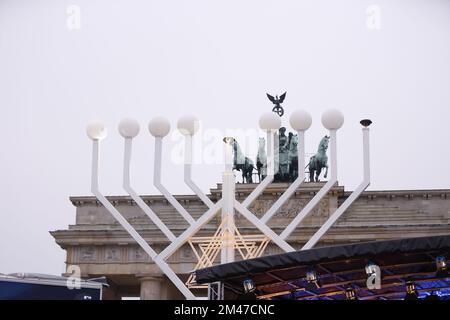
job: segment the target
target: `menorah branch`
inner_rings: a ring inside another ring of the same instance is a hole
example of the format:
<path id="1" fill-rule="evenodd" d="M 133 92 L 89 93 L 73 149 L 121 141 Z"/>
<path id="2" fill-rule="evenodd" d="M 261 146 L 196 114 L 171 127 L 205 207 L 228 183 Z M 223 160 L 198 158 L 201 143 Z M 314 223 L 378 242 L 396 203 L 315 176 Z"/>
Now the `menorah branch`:
<path id="1" fill-rule="evenodd" d="M 330 130 L 330 145 L 331 169 L 332 167 L 330 179 L 319 191 L 305 206 L 295 218 L 291 222 L 284 230 L 279 236 L 283 239 L 287 239 L 289 236 L 295 229 L 303 220 L 319 203 L 327 194 L 331 189 L 337 182 L 337 153 L 336 130 Z"/>
<path id="2" fill-rule="evenodd" d="M 132 138 L 124 138 L 124 157 L 123 180 L 123 187 L 124 189 L 136 203 L 138 206 L 164 234 L 169 240 L 173 241 L 177 238 L 175 236 L 153 211 L 142 199 L 135 191 L 131 186 L 130 169 L 131 164 L 132 144 Z"/>
<path id="3" fill-rule="evenodd" d="M 265 235 L 286 252 L 291 252 L 296 250 L 291 246 L 273 231 L 273 230 L 263 223 L 251 212 L 242 204 L 239 201 L 235 200 L 235 209 L 239 212 Z"/>
<path id="4" fill-rule="evenodd" d="M 209 209 L 198 219 L 190 226 L 174 241 L 162 251 L 157 255 L 162 259 L 166 259 L 182 246 L 185 242 L 202 228 L 202 226 L 209 222 L 218 212 L 222 207 L 222 199 L 220 199 L 214 206 Z"/>
<path id="5" fill-rule="evenodd" d="M 173 271 L 167 263 L 157 257 L 157 254 L 146 241 L 134 228 L 106 198 L 100 191 L 98 182 L 99 148 L 99 140 L 93 140 L 92 171 L 91 181 L 92 181 L 91 189 L 93 194 L 108 211 L 150 257 L 161 270 L 177 287 L 188 300 L 194 300 L 197 298 L 192 293 Z"/>
<path id="6" fill-rule="evenodd" d="M 162 157 L 162 149 L 163 137 L 155 137 L 155 143 L 154 166 L 154 179 L 153 181 L 155 186 L 162 194 L 168 201 L 180 214 L 188 223 L 192 225 L 196 221 L 192 217 L 187 211 L 172 195 L 163 185 L 161 181 L 161 175 L 162 167 L 161 169 Z"/>
<path id="7" fill-rule="evenodd" d="M 185 152 L 184 175 L 184 180 L 186 184 L 202 201 L 210 209 L 214 204 L 201 190 L 195 182 L 193 181 L 192 176 L 193 149 L 193 135 L 185 135 Z"/>
<path id="8" fill-rule="evenodd" d="M 345 212 L 350 206 L 361 194 L 370 184 L 370 161 L 369 128 L 364 126 L 363 131 L 363 180 L 360 184 L 356 189 L 329 218 L 313 236 L 309 240 L 303 247 L 302 250 L 310 249 L 315 246 L 320 239 Z"/>

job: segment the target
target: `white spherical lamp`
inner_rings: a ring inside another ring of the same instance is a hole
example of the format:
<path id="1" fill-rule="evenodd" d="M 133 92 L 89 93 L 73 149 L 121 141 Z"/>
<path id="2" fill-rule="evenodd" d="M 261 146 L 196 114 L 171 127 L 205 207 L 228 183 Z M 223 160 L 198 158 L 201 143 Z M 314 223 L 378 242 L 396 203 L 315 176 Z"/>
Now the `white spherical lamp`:
<path id="1" fill-rule="evenodd" d="M 184 135 L 194 135 L 199 129 L 199 121 L 195 116 L 189 115 L 188 115 L 181 117 L 178 121 L 177 126 L 178 130 Z"/>
<path id="2" fill-rule="evenodd" d="M 166 118 L 162 117 L 156 117 L 151 120 L 150 121 L 148 127 L 150 133 L 155 137 L 165 137 L 170 131 L 170 123 Z"/>
<path id="3" fill-rule="evenodd" d="M 344 117 L 341 111 L 340 111 L 336 109 L 330 109 L 326 111 L 323 114 L 321 119 L 323 126 L 329 130 L 337 130 L 342 127 L 342 126 L 344 122 Z"/>
<path id="4" fill-rule="evenodd" d="M 133 138 L 137 136 L 140 130 L 140 126 L 138 122 L 136 120 L 127 118 L 120 121 L 118 128 L 120 134 L 125 138 Z"/>
<path id="5" fill-rule="evenodd" d="M 310 114 L 307 111 L 303 110 L 296 110 L 291 114 L 290 119 L 290 124 L 293 129 L 297 131 L 305 131 L 309 129 L 312 123 L 312 118 Z"/>
<path id="6" fill-rule="evenodd" d="M 107 137 L 107 130 L 105 126 L 102 122 L 98 121 L 94 121 L 94 122 L 89 123 L 86 128 L 86 132 L 89 138 L 93 140 L 101 140 Z"/>
<path id="7" fill-rule="evenodd" d="M 262 130 L 278 130 L 281 126 L 281 119 L 279 116 L 272 112 L 267 112 L 262 115 L 259 120 L 259 125 Z"/>

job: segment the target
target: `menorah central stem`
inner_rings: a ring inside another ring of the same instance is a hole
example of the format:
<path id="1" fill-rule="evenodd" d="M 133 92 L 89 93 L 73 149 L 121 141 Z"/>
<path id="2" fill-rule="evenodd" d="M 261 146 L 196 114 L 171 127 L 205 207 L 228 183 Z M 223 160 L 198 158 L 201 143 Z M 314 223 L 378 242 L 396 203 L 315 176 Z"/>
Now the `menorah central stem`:
<path id="1" fill-rule="evenodd" d="M 221 255 L 221 263 L 225 263 L 234 262 L 235 258 L 235 239 L 234 212 L 235 190 L 235 177 L 232 168 L 232 159 L 230 159 L 232 150 L 230 144 L 225 144 L 225 170 L 223 174 L 222 195 L 223 202 L 222 211 L 222 220 L 223 226 L 222 230 Z"/>

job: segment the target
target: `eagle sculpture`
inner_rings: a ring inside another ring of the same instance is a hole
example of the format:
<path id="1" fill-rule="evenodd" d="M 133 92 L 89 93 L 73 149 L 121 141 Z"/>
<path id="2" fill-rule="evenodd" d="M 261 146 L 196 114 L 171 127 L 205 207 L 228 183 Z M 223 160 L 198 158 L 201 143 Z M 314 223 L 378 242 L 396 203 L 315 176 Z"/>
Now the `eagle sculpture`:
<path id="1" fill-rule="evenodd" d="M 280 117 L 283 116 L 284 112 L 284 110 L 281 106 L 281 102 L 282 104 L 286 96 L 286 92 L 279 97 L 277 94 L 275 97 L 267 93 L 266 94 L 269 100 L 275 105 L 272 110 L 273 112 L 277 113 Z"/>

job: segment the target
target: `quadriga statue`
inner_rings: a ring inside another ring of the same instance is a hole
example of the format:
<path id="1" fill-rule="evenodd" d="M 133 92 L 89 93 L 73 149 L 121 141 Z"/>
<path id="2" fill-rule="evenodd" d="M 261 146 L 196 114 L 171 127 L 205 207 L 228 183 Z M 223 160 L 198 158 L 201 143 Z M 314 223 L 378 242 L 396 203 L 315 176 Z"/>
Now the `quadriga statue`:
<path id="1" fill-rule="evenodd" d="M 329 142 L 329 136 L 325 136 L 320 141 L 317 153 L 311 157 L 306 168 L 298 168 L 298 148 L 304 146 L 298 146 L 298 135 L 291 133 L 287 136 L 285 134 L 286 128 L 280 128 L 279 135 L 276 135 L 275 144 L 275 173 L 274 182 L 292 182 L 298 177 L 299 169 L 304 170 L 309 167 L 309 182 L 318 182 L 323 168 L 325 168 L 324 178 L 327 178 L 328 170 L 328 158 L 326 154 Z M 267 175 L 267 162 L 266 143 L 265 138 L 259 138 L 258 143 L 258 151 L 256 159 L 256 169 L 253 162 L 249 157 L 244 155 L 237 140 L 231 137 L 230 143 L 233 151 L 233 170 L 241 171 L 242 175 L 242 183 L 253 183 L 253 171 L 257 170 L 259 181 L 262 181 Z"/>

